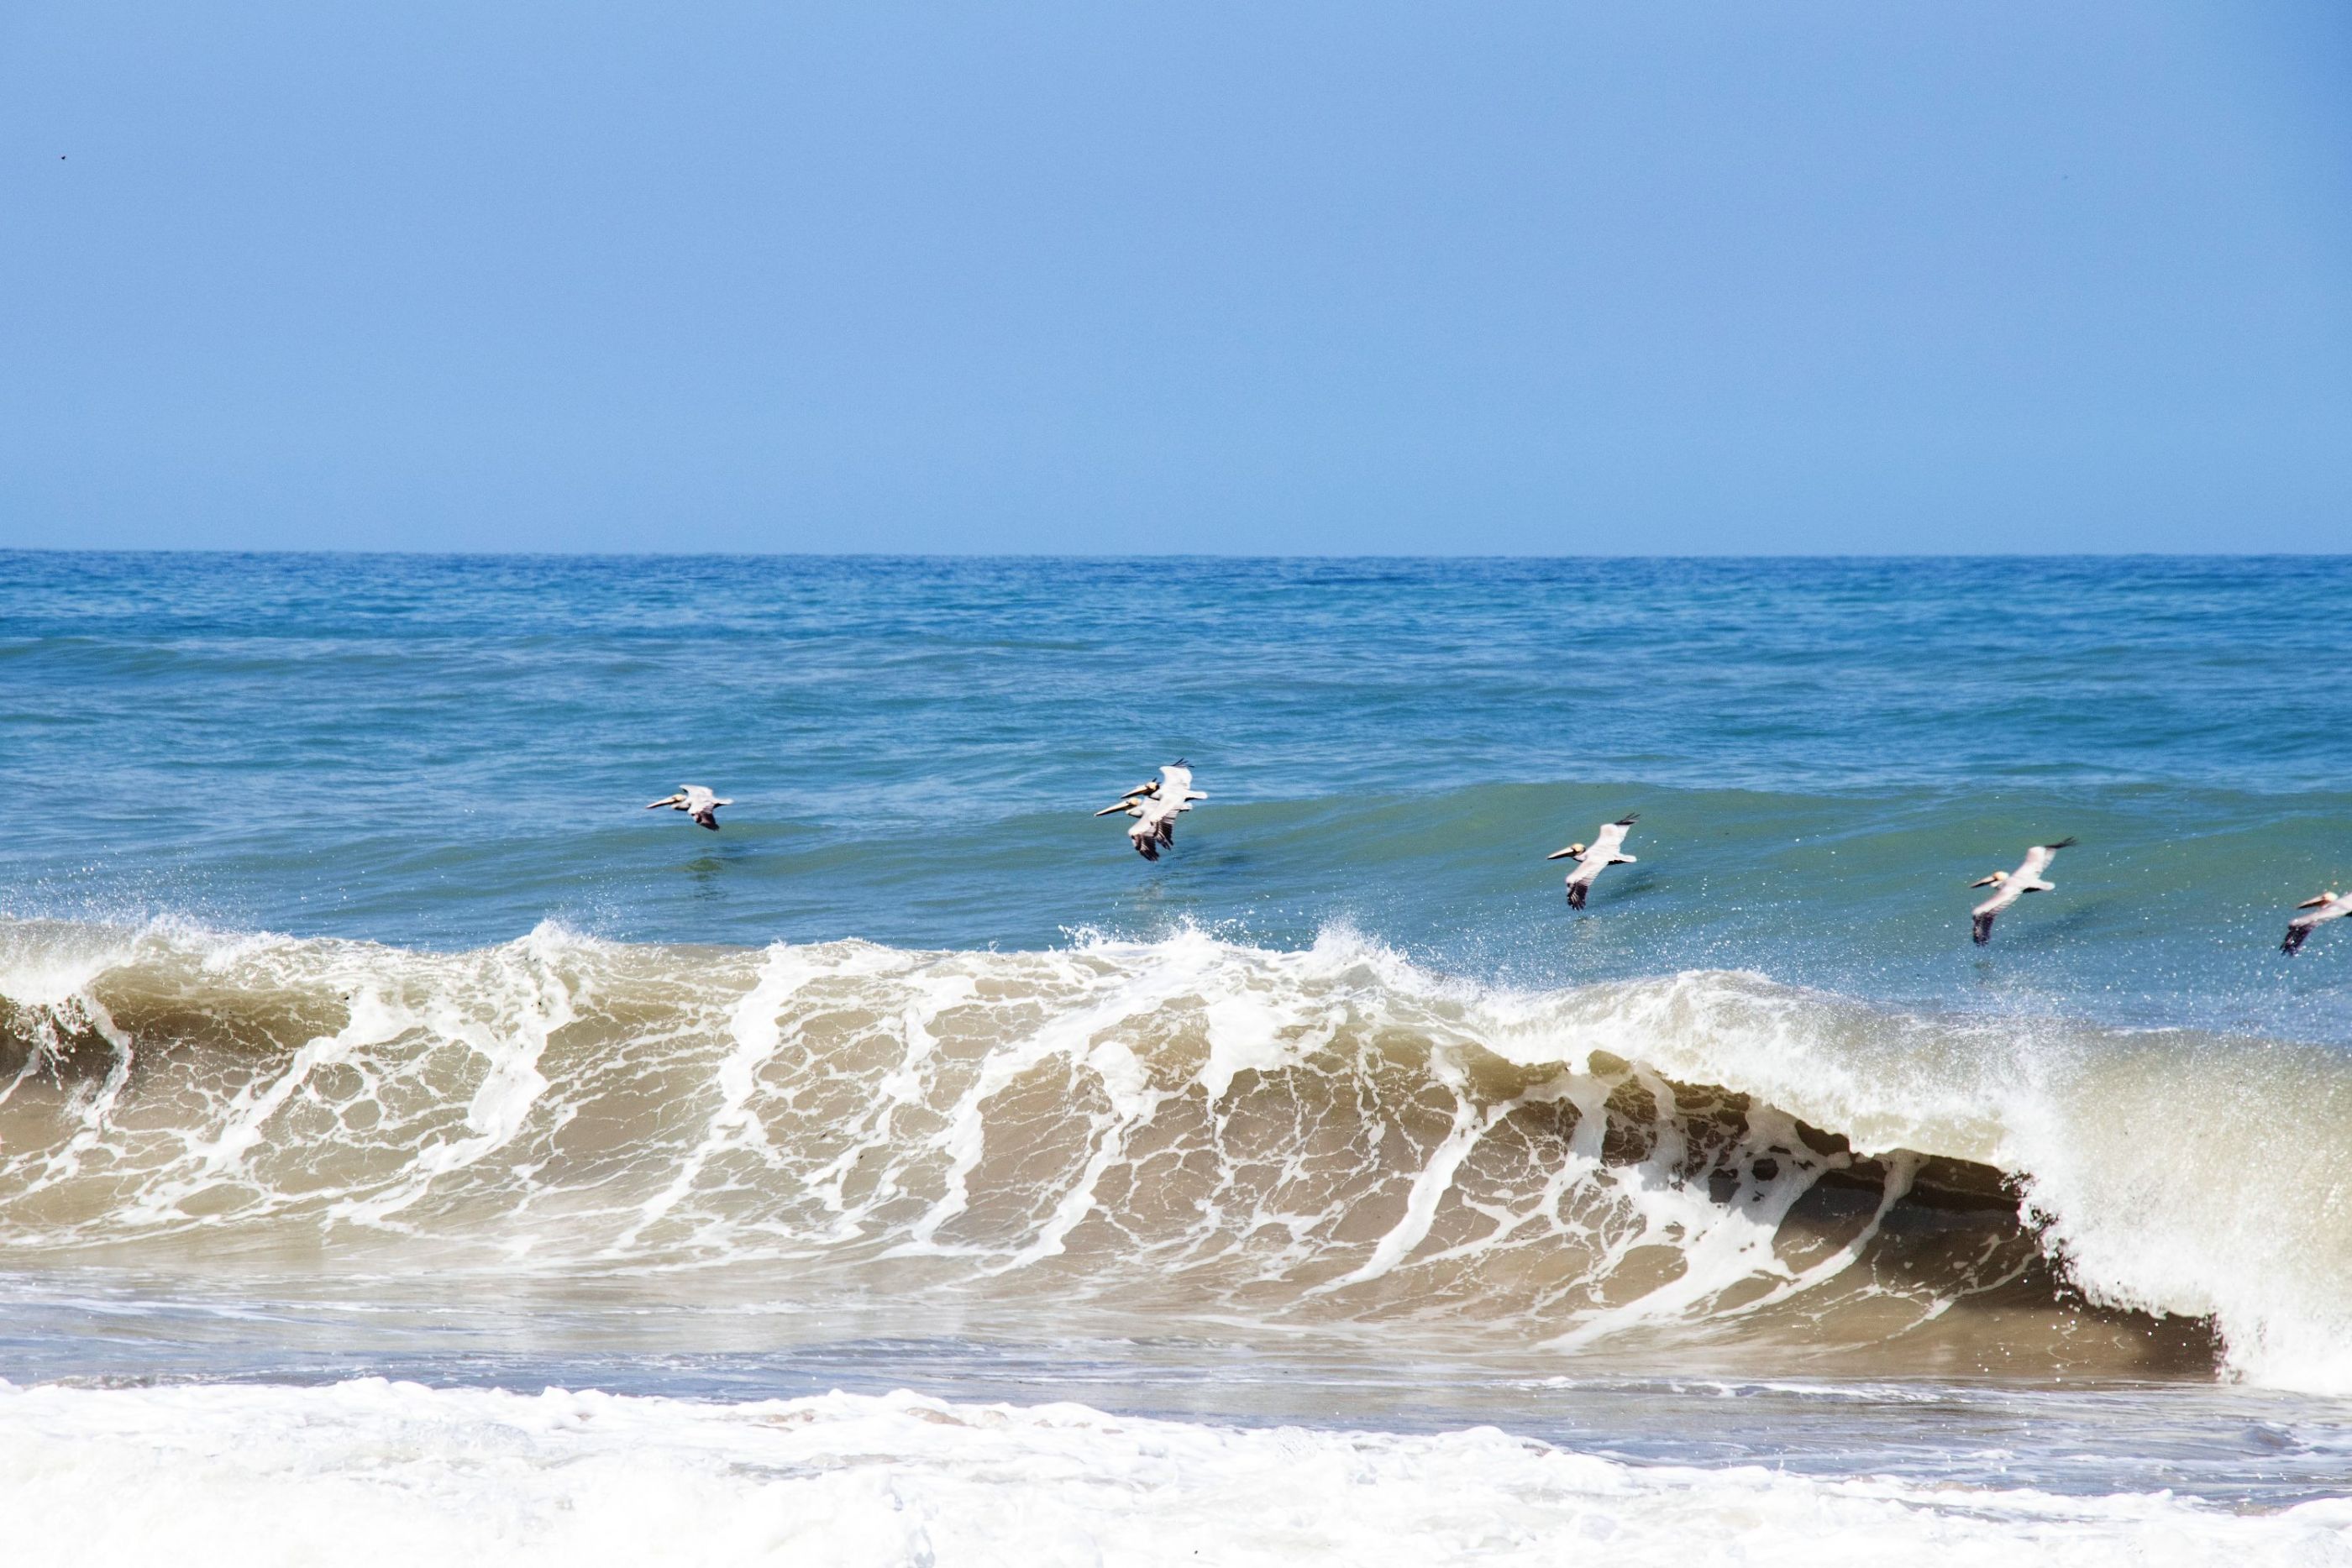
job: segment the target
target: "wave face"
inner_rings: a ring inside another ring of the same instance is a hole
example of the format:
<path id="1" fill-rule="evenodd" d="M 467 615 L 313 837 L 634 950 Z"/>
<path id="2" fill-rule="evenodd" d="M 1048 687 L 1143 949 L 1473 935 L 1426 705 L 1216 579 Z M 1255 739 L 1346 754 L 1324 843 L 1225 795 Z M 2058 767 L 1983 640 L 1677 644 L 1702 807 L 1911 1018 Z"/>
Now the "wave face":
<path id="1" fill-rule="evenodd" d="M 1449 983 L 1346 933 L 1289 953 L 1195 936 L 1025 954 L 905 952 L 853 942 L 758 950 L 605 945 L 550 927 L 499 947 L 443 956 L 355 943 L 20 922 L 0 926 L 0 1242 L 20 1264 L 335 1275 L 457 1281 L 510 1275 L 723 1302 L 854 1307 L 884 1324 L 997 1309 L 1035 1324 L 1377 1335 L 1404 1343 L 1767 1365 L 2031 1375 L 2234 1372 L 2269 1384 L 2347 1385 L 2346 1236 L 2328 1218 L 2352 1188 L 2346 1074 L 2333 1052 L 2179 1034 L 2121 1035 L 1906 1018 L 1738 973 L 1701 972 L 1540 993 Z"/>

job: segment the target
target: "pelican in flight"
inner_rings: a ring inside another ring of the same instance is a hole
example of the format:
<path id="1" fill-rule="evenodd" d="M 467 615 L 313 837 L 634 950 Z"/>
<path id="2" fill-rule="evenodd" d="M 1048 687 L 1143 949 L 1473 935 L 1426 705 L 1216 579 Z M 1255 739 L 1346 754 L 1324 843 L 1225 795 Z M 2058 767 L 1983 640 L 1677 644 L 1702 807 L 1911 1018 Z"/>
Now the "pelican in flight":
<path id="1" fill-rule="evenodd" d="M 2313 913 L 2297 916 L 2291 921 L 2282 944 L 2282 952 L 2292 956 L 2300 950 L 2315 928 L 2323 923 L 2352 915 L 2352 894 L 2339 894 L 2329 890 L 2297 905 L 2298 909 L 2309 910 Z"/>
<path id="2" fill-rule="evenodd" d="M 1159 778 L 1129 789 L 1118 803 L 1096 813 L 1097 817 L 1123 813 L 1137 820 L 1127 832 L 1137 852 L 1148 860 L 1157 861 L 1161 847 L 1172 847 L 1174 819 L 1208 796 L 1191 789 L 1192 775 L 1186 761 L 1180 758 L 1176 763 L 1161 768 Z"/>
<path id="3" fill-rule="evenodd" d="M 698 785 L 681 785 L 677 793 L 648 804 L 646 809 L 652 810 L 668 807 L 688 814 L 696 824 L 714 831 L 719 830 L 715 814 L 718 807 L 734 804 L 731 798 L 717 797 L 709 788 Z"/>
<path id="4" fill-rule="evenodd" d="M 1994 886 L 1998 891 L 1972 910 L 1972 935 L 1975 944 L 1987 944 L 1995 917 L 2026 894 L 2054 891 L 2054 884 L 2041 879 L 2058 851 L 2075 845 L 2077 840 L 2071 836 L 2052 844 L 2031 846 L 2021 866 L 2012 873 L 1992 873 L 1969 885 L 1976 887 Z"/>
<path id="5" fill-rule="evenodd" d="M 1567 896 L 1571 909 L 1583 910 L 1591 883 L 1607 865 L 1636 862 L 1636 857 L 1620 852 L 1629 829 L 1638 821 L 1639 812 L 1629 812 L 1625 817 L 1600 827 L 1591 846 L 1577 841 L 1546 857 L 1549 861 L 1574 857 L 1579 864 L 1566 878 Z"/>

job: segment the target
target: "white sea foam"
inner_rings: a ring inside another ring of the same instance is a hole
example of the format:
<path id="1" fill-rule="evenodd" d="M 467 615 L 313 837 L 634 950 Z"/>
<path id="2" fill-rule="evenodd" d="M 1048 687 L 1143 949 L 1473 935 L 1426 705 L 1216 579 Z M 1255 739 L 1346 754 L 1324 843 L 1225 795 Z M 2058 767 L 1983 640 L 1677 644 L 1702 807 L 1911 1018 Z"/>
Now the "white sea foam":
<path id="1" fill-rule="evenodd" d="M 247 1385 L 113 1390 L 0 1387 L 0 1560 L 54 1568 L 149 1563 L 250 1568 L 313 1563 L 614 1565 L 783 1563 L 847 1568 L 978 1564 L 1349 1564 L 1744 1563 L 1803 1564 L 2165 1564 L 2352 1563 L 2352 1501 L 2317 1501 L 2270 1515 L 2234 1512 L 2153 1493 L 2081 1498 L 1871 1479 L 1822 1480 L 1757 1469 L 1631 1466 L 1480 1428 L 1433 1436 L 1219 1426 L 1111 1416 L 1074 1404 L 1024 1407 L 843 1395 L 730 1406 L 556 1391 L 529 1396 L 364 1381 L 316 1389 Z"/>

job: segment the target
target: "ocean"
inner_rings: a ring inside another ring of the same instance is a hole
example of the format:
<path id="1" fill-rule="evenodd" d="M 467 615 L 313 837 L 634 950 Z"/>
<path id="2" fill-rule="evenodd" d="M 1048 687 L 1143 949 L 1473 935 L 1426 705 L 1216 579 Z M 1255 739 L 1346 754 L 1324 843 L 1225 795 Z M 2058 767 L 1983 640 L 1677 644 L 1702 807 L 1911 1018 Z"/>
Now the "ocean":
<path id="1" fill-rule="evenodd" d="M 2352 883 L 2352 559 L 1336 560 L 430 557 L 0 552 L 0 1557 L 11 1562 L 922 1563 L 1846 1562 L 2352 1563 L 2352 921 L 2278 951 L 2296 903 Z M 1098 810 L 1181 757 L 1206 796 L 1152 863 Z M 2067 836 L 2048 881 L 1970 942 L 1971 883 Z M 1550 852 L 1633 812 L 1627 852 L 1572 913 Z M 646 804 L 691 782 L 731 798 L 714 833 Z"/>

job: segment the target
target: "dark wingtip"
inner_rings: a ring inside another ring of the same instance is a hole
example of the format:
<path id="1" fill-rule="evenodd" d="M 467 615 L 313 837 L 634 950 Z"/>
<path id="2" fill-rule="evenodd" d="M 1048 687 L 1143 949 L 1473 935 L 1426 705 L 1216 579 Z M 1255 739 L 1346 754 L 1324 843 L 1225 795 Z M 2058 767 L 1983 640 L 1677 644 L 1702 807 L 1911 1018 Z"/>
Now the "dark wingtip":
<path id="1" fill-rule="evenodd" d="M 1613 825 L 1630 826 L 1635 823 L 1639 819 L 1640 815 L 1639 811 L 1633 811 L 1617 820 Z"/>
<path id="2" fill-rule="evenodd" d="M 2292 956 L 2298 952 L 2308 936 L 2310 926 L 2290 926 L 2281 945 L 2281 953 Z"/>
<path id="3" fill-rule="evenodd" d="M 1989 943 L 1990 934 L 1993 922 L 1992 915 L 1980 915 L 1974 918 L 1972 925 L 1972 939 L 1976 945 L 1985 945 Z"/>
<path id="4" fill-rule="evenodd" d="M 2069 836 L 2054 842 L 2042 846 L 2053 851 L 2061 850 L 2075 846 L 2079 841 L 2074 836 Z"/>

